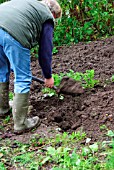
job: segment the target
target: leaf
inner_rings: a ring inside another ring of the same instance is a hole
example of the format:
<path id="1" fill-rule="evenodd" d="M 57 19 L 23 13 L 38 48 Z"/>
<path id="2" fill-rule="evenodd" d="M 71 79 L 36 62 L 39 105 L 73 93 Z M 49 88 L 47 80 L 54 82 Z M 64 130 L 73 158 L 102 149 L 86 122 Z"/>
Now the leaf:
<path id="1" fill-rule="evenodd" d="M 98 150 L 98 145 L 99 144 L 95 143 L 89 146 L 89 147 L 93 152 L 97 152 Z"/>
<path id="2" fill-rule="evenodd" d="M 45 158 L 44 159 L 41 163 L 42 165 L 46 163 L 46 162 L 50 160 L 50 156 L 48 156 Z"/>
<path id="3" fill-rule="evenodd" d="M 85 156 L 89 154 L 90 153 L 90 149 L 88 147 L 84 147 L 83 149 L 82 147 L 82 155 Z"/>
<path id="4" fill-rule="evenodd" d="M 76 162 L 76 165 L 79 166 L 81 162 L 81 160 L 79 158 Z"/>
<path id="5" fill-rule="evenodd" d="M 107 134 L 107 136 L 114 137 L 114 132 L 111 130 L 109 130 Z"/>
<path id="6" fill-rule="evenodd" d="M 54 147 L 49 147 L 47 148 L 48 154 L 52 155 L 56 155 L 55 154 L 56 151 Z"/>

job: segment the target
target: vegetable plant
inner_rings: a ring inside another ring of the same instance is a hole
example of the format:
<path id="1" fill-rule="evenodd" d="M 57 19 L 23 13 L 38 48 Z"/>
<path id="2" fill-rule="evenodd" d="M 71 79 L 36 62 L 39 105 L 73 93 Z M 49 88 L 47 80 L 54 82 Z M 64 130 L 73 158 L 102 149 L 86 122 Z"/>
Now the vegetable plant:
<path id="1" fill-rule="evenodd" d="M 85 88 L 93 88 L 97 83 L 98 85 L 99 81 L 94 79 L 94 70 L 86 70 L 86 73 L 82 74 L 82 83 L 83 81 L 85 82 L 81 85 Z"/>
<path id="2" fill-rule="evenodd" d="M 98 85 L 99 81 L 94 79 L 94 75 L 95 77 L 94 72 L 95 74 L 94 70 L 86 70 L 86 72 L 84 73 L 79 72 L 75 72 L 72 70 L 70 70 L 70 72 L 66 74 L 67 76 L 72 78 L 77 81 L 80 81 L 81 82 L 83 87 L 86 88 L 93 88 L 97 83 Z"/>
<path id="3" fill-rule="evenodd" d="M 82 85 L 83 88 L 95 88 L 93 87 L 99 83 L 99 81 L 95 79 L 94 78 L 95 74 L 94 70 L 86 70 L 86 72 L 84 73 L 79 72 L 75 72 L 72 70 L 71 70 L 67 73 L 53 74 L 54 81 L 55 83 L 54 85 L 58 87 L 59 86 L 61 81 L 64 76 L 68 76 L 70 78 L 74 79 L 76 81 L 80 81 Z M 42 92 L 45 94 L 48 94 L 49 97 L 55 96 L 56 95 L 57 97 L 56 91 L 52 89 L 48 88 L 44 88 L 43 90 L 42 88 Z M 64 98 L 61 96 L 62 97 L 58 96 L 62 99 Z"/>

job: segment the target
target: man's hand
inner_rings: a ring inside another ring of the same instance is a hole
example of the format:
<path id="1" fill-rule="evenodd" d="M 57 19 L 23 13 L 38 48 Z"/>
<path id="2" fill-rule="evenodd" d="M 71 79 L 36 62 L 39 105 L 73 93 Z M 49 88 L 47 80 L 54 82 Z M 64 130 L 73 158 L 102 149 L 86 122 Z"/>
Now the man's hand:
<path id="1" fill-rule="evenodd" d="M 54 79 L 52 77 L 48 79 L 45 79 L 45 86 L 51 88 L 54 86 Z"/>

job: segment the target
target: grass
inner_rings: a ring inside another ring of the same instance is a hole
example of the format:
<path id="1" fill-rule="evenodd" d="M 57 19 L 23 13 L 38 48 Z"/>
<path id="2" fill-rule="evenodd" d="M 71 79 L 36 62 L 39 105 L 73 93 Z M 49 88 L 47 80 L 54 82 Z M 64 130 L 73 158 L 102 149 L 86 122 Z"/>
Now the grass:
<path id="1" fill-rule="evenodd" d="M 49 137 L 51 138 L 43 137 L 39 136 L 38 134 L 34 134 L 28 143 L 22 143 L 18 141 L 13 141 L 9 139 L 1 140 L 0 143 L 0 170 L 5 170 L 12 167 L 16 169 L 32 170 L 36 170 L 40 169 L 44 170 L 47 168 L 53 170 L 108 170 L 113 170 L 114 168 L 114 142 L 113 140 L 114 132 L 110 130 L 107 130 L 107 134 L 111 140 L 107 141 L 91 143 L 91 139 L 87 137 L 85 133 L 83 132 L 74 132 L 71 134 L 69 134 L 65 132 L 61 134 L 56 134 L 55 137 Z M 83 143 L 85 144 L 80 144 Z"/>

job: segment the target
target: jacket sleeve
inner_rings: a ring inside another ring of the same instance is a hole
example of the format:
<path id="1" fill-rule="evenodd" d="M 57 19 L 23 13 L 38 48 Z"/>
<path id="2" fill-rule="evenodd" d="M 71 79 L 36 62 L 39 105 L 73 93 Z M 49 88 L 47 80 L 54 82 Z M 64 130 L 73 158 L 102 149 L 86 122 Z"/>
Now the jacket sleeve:
<path id="1" fill-rule="evenodd" d="M 52 77 L 52 58 L 53 42 L 53 32 L 54 28 L 53 24 L 49 21 L 46 21 L 43 25 L 41 34 L 39 44 L 39 50 L 38 54 L 39 58 L 38 56 L 39 63 L 41 67 L 44 77 L 47 78 L 47 79 Z"/>

